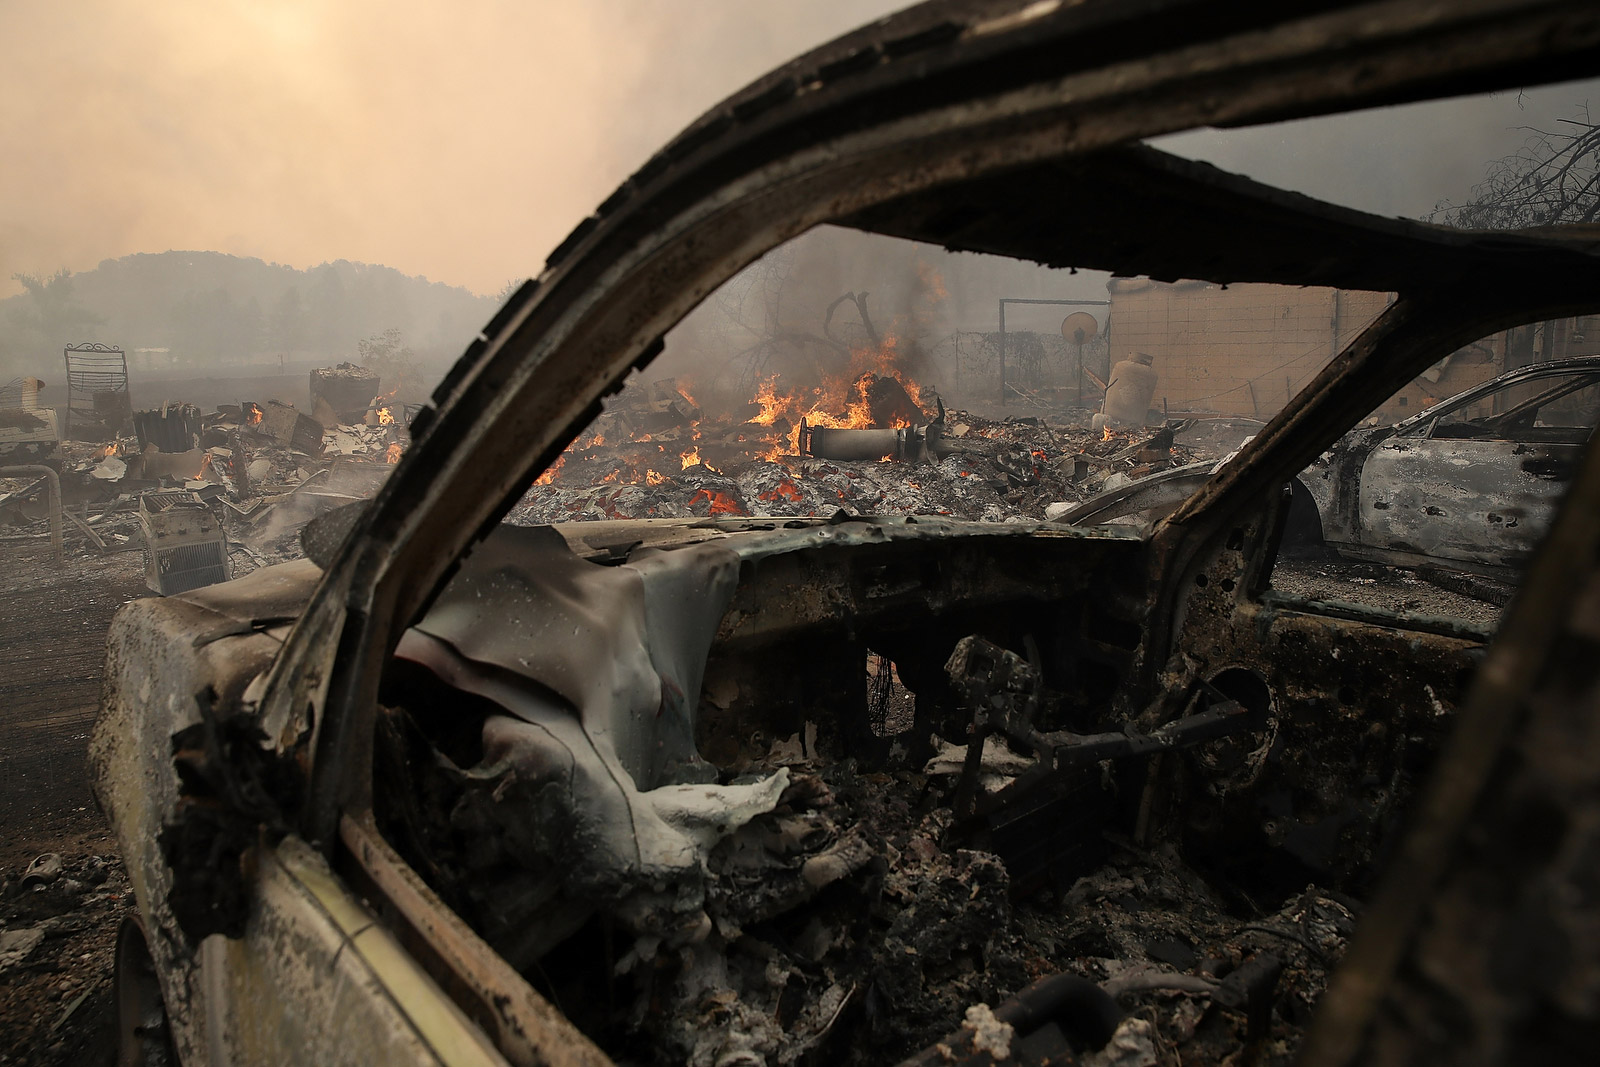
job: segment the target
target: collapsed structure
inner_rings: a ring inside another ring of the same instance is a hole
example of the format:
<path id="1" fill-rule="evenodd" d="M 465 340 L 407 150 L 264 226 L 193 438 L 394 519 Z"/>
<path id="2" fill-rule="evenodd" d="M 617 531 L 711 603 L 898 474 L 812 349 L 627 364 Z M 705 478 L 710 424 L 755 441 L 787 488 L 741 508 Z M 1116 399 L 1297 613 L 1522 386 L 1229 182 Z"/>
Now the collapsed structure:
<path id="1" fill-rule="evenodd" d="M 42 536 L 46 522 L 65 523 L 69 549 L 92 553 L 143 550 L 149 589 L 167 595 L 240 576 L 263 564 L 299 557 L 298 532 L 313 516 L 373 494 L 409 442 L 401 405 L 392 398 L 371 394 L 348 413 L 353 421 L 326 428 L 291 405 L 272 400 L 225 406 L 208 413 L 183 402 L 131 413 L 123 423 L 107 423 L 105 442 L 61 441 L 54 432 L 54 412 L 38 404 L 39 380 L 25 378 L 15 386 L 18 407 L 7 407 L 7 393 L 0 393 L 0 469 L 25 458 L 43 462 L 45 467 L 0 472 L 0 518 L 15 536 Z M 57 478 L 59 500 L 48 500 L 46 469 Z M 363 385 L 377 378 L 355 376 Z"/>

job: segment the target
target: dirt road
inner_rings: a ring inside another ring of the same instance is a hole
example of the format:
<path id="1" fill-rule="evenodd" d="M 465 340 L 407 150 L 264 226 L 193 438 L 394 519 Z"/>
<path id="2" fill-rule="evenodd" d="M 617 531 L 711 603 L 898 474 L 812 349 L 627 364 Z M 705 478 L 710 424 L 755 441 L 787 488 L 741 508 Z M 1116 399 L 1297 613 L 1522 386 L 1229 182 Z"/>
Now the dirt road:
<path id="1" fill-rule="evenodd" d="M 0 1065 L 110 1064 L 113 1060 L 111 979 L 114 939 L 129 900 L 115 845 L 93 801 L 84 768 L 87 740 L 100 695 L 106 629 L 115 610 L 130 599 L 146 595 L 139 552 L 69 558 L 64 568 L 53 568 L 48 551 L 37 541 L 0 541 L 0 828 L 0 934 L 42 930 L 43 940 L 0 974 Z M 46 851 L 61 855 L 63 873 L 49 885 L 24 889 L 18 884 L 31 859 Z"/>

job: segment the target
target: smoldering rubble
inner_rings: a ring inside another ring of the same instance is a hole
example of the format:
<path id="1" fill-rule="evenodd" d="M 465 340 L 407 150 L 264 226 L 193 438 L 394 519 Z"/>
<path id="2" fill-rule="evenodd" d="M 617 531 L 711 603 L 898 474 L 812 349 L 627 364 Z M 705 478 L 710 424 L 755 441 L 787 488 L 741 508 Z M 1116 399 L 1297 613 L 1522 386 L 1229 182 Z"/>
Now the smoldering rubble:
<path id="1" fill-rule="evenodd" d="M 512 523 L 533 524 L 587 520 L 724 516 L 823 517 L 836 513 L 940 515 L 992 523 L 1054 518 L 1075 503 L 1153 473 L 1204 459 L 1220 459 L 1249 434 L 1249 428 L 1208 437 L 1182 422 L 1162 427 L 1090 428 L 1092 412 L 1037 411 L 994 419 L 946 407 L 931 393 L 914 404 L 898 379 L 868 372 L 850 385 L 858 399 L 835 403 L 842 416 L 816 411 L 781 418 L 769 396 L 758 395 L 745 411 L 717 414 L 701 410 L 684 383 L 668 380 L 630 389 L 568 449 L 507 517 Z M 885 381 L 898 387 L 898 404 L 869 403 Z"/>

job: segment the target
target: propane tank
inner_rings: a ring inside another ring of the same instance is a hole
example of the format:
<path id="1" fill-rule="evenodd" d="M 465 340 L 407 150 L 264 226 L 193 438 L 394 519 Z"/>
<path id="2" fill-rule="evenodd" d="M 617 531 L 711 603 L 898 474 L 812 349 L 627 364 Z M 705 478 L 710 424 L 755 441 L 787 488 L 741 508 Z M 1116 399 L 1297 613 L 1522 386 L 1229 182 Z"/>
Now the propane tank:
<path id="1" fill-rule="evenodd" d="M 1149 354 L 1140 352 L 1129 359 L 1118 362 L 1112 369 L 1106 392 L 1104 406 L 1104 424 L 1144 426 L 1154 395 L 1158 376 L 1152 365 L 1153 359 Z"/>

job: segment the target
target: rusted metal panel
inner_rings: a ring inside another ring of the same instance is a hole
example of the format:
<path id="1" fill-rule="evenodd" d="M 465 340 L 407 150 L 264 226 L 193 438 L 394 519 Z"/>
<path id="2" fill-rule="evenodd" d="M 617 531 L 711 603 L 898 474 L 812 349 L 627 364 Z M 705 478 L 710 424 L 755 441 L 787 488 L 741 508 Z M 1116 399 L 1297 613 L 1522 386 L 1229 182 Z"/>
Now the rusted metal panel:
<path id="1" fill-rule="evenodd" d="M 199 955 L 207 994 L 207 1054 L 194 1062 L 266 1066 L 292 1062 L 340 1065 L 387 1064 L 492 1067 L 506 1063 L 476 1026 L 466 1018 L 400 946 L 385 926 L 341 885 L 320 855 L 292 836 L 255 857 L 254 904 L 247 927 L 239 939 L 209 938 Z"/>

